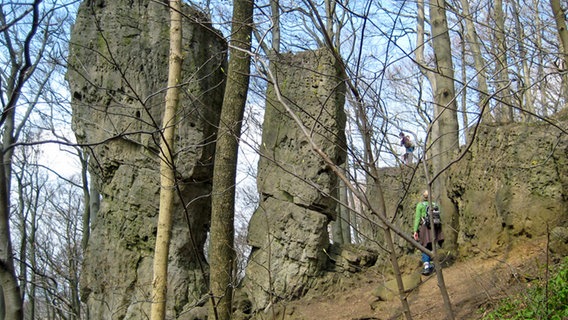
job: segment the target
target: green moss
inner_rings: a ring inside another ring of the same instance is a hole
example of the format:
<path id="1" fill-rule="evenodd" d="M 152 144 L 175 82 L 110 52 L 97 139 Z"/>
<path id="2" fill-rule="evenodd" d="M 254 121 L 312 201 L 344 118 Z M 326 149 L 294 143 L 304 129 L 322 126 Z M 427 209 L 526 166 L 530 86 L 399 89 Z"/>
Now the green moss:
<path id="1" fill-rule="evenodd" d="M 97 48 L 98 52 L 106 52 L 107 50 L 107 43 L 106 43 L 104 35 L 103 36 L 102 32 L 98 32 L 100 33 L 97 33 Z"/>

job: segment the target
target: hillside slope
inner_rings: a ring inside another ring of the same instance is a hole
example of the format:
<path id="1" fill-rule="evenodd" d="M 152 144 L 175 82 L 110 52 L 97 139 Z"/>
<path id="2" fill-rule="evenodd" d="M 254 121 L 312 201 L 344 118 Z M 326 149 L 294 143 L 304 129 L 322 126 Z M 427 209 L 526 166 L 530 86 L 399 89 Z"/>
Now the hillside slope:
<path id="1" fill-rule="evenodd" d="M 531 286 L 531 281 L 543 277 L 546 264 L 546 239 L 525 239 L 502 253 L 489 255 L 481 253 L 466 261 L 460 261 L 442 270 L 456 319 L 480 319 L 483 315 L 483 310 L 489 310 L 497 301 L 520 292 Z M 331 289 L 318 296 L 310 294 L 304 299 L 287 304 L 283 312 L 276 318 L 285 319 L 321 319 L 336 320 L 391 319 L 404 319 L 401 313 L 400 302 L 396 299 L 392 301 L 377 301 L 372 292 L 382 283 L 380 274 L 372 268 L 362 273 L 341 281 Z M 422 283 L 414 290 L 408 293 L 413 319 L 445 319 L 442 299 L 438 289 L 435 275 L 428 277 L 422 277 Z"/>

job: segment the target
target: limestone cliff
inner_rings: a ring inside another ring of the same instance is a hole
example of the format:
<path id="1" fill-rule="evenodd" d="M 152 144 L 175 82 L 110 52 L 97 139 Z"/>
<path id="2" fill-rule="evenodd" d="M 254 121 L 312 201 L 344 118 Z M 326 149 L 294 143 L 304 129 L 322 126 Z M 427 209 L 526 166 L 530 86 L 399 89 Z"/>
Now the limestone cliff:
<path id="1" fill-rule="evenodd" d="M 72 94 L 73 126 L 78 142 L 86 145 L 90 155 L 90 171 L 102 197 L 97 219 L 92 226 L 92 234 L 85 256 L 81 285 L 83 300 L 87 302 L 92 319 L 143 319 L 148 314 L 152 276 L 152 263 L 159 198 L 159 184 L 158 145 L 168 68 L 169 42 L 169 11 L 162 2 L 148 0 L 126 1 L 82 1 L 71 37 L 68 78 Z M 225 62 L 226 44 L 207 22 L 204 15 L 186 5 L 184 9 L 183 47 L 184 55 L 181 104 L 178 116 L 175 161 L 178 182 L 178 190 L 170 251 L 168 306 L 168 317 L 181 319 L 183 312 L 198 303 L 207 285 L 204 249 L 210 218 L 209 198 L 216 127 L 223 97 L 224 79 L 222 71 Z"/>
<path id="2" fill-rule="evenodd" d="M 568 226 L 568 136 L 559 129 L 568 127 L 567 122 L 551 119 L 557 127 L 548 122 L 541 121 L 500 126 L 482 126 L 477 131 L 476 136 L 463 161 L 452 168 L 451 174 L 449 196 L 458 205 L 460 225 L 458 242 L 462 256 L 482 251 L 490 252 L 507 247 L 518 238 L 541 236 L 559 226 Z"/>
<path id="3" fill-rule="evenodd" d="M 568 224 L 568 136 L 561 130 L 568 127 L 566 119 L 554 119 L 547 121 L 537 121 L 529 123 L 518 123 L 506 125 L 482 125 L 475 130 L 470 128 L 470 139 L 475 136 L 470 145 L 463 145 L 456 153 L 456 157 L 463 152 L 465 156 L 450 168 L 448 196 L 457 204 L 459 211 L 459 231 L 458 235 L 459 255 L 462 259 L 481 252 L 490 254 L 509 248 L 515 241 L 544 235 L 548 232 L 552 232 L 552 236 L 565 231 Z M 414 207 L 426 185 L 422 172 L 424 167 L 420 165 L 416 174 L 412 174 L 411 168 L 386 168 L 381 171 L 385 185 L 390 185 L 385 190 L 389 213 L 401 229 L 410 232 L 414 213 Z M 397 238 L 397 242 L 401 248 L 410 248 L 404 240 Z M 400 201 L 407 191 L 406 198 Z M 568 241 L 566 237 L 562 241 Z"/>

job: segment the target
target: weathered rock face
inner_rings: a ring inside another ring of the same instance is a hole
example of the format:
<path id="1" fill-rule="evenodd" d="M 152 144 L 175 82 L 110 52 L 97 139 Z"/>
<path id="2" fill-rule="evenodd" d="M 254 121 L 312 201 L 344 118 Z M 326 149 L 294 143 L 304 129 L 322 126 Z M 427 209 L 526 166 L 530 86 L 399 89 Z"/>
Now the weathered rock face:
<path id="1" fill-rule="evenodd" d="M 448 195 L 457 204 L 459 211 L 459 227 L 458 241 L 460 258 L 481 252 L 489 254 L 506 249 L 517 240 L 544 235 L 550 231 L 555 244 L 554 249 L 563 252 L 563 242 L 568 240 L 562 236 L 562 227 L 568 226 L 568 137 L 548 123 L 539 122 L 496 126 L 484 125 L 479 127 L 475 139 L 463 159 L 451 167 Z M 388 212 L 402 230 L 406 230 L 410 233 L 415 210 L 415 205 L 420 199 L 420 194 L 427 187 L 420 168 L 416 176 L 411 175 L 408 168 L 386 168 L 381 171 L 384 183 L 390 188 L 384 188 L 388 206 Z M 404 239 L 396 237 L 397 244 L 402 248 L 410 248 Z M 562 129 L 567 127 L 567 120 L 554 119 Z M 409 192 L 404 201 L 397 203 L 407 188 Z"/>
<path id="2" fill-rule="evenodd" d="M 457 203 L 460 214 L 460 228 L 458 242 L 462 255 L 479 252 L 490 252 L 507 246 L 517 237 L 530 237 L 543 235 L 556 226 L 568 224 L 568 137 L 547 123 L 537 122 L 494 127 L 490 126 L 481 126 L 475 140 L 465 159 L 453 168 L 451 174 L 449 196 Z M 567 123 L 563 120 L 559 126 L 565 128 Z"/>
<path id="3" fill-rule="evenodd" d="M 71 37 L 68 79 L 72 91 L 73 125 L 78 142 L 89 145 L 91 174 L 102 196 L 100 209 L 86 253 L 81 283 L 83 298 L 88 304 L 91 319 L 144 319 L 149 313 L 153 255 L 159 199 L 159 134 L 167 80 L 169 49 L 169 11 L 163 3 L 149 0 L 125 1 L 83 1 Z M 183 83 L 177 126 L 175 162 L 179 184 L 179 196 L 176 201 L 170 255 L 168 293 L 168 318 L 176 318 L 200 299 L 207 286 L 206 276 L 202 271 L 207 271 L 203 250 L 210 219 L 210 205 L 209 198 L 216 127 L 223 97 L 224 79 L 221 68 L 225 63 L 226 44 L 207 24 L 203 15 L 185 6 L 184 11 L 193 21 L 186 21 L 183 28 L 185 58 L 182 71 Z"/>
<path id="4" fill-rule="evenodd" d="M 248 242 L 253 248 L 246 272 L 245 283 L 256 309 L 264 308 L 271 300 L 271 295 L 275 300 L 301 297 L 309 287 L 311 281 L 324 270 L 327 260 L 324 250 L 329 246 L 328 223 L 335 215 L 335 204 L 331 197 L 336 195 L 337 179 L 320 157 L 314 153 L 308 140 L 277 98 L 274 86 L 270 86 L 267 95 L 260 160 L 257 180 L 261 201 L 249 224 Z M 344 130 L 345 116 L 343 109 L 345 89 L 334 59 L 329 52 L 323 50 L 281 56 L 278 61 L 273 61 L 273 70 L 285 100 L 289 106 L 302 121 L 311 135 L 311 139 L 338 164 L 344 163 L 346 154 Z"/>

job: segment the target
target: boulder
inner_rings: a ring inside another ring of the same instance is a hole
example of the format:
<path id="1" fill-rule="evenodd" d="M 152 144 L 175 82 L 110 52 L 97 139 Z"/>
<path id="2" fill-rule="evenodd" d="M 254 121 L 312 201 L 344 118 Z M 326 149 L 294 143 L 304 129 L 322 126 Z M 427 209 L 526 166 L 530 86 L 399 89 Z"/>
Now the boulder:
<path id="1" fill-rule="evenodd" d="M 372 295 L 382 301 L 389 301 L 397 299 L 399 290 L 397 284 L 396 279 L 392 279 L 385 282 L 385 283 L 373 290 Z M 421 275 L 418 271 L 410 274 L 404 275 L 402 277 L 404 292 L 408 292 L 418 287 L 421 282 Z"/>

